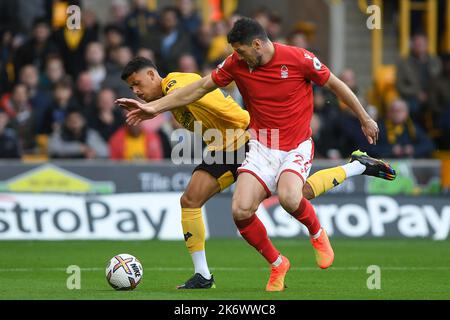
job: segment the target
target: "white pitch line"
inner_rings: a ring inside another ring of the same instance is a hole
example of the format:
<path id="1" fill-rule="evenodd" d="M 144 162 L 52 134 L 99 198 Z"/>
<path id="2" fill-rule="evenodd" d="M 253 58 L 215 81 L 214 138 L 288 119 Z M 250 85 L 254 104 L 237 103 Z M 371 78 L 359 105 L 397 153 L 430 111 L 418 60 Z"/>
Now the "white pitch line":
<path id="1" fill-rule="evenodd" d="M 450 266 L 424 267 L 397 267 L 393 266 L 389 267 L 384 267 L 380 266 L 380 270 L 391 271 L 427 271 L 450 270 Z M 41 272 L 46 271 L 65 272 L 67 268 L 0 268 L 0 272 Z M 268 270 L 268 268 L 248 267 L 211 267 L 211 271 L 237 271 Z M 143 270 L 156 271 L 174 272 L 181 271 L 192 271 L 193 267 L 148 267 Z M 367 267 L 359 266 L 360 267 L 330 267 L 328 271 L 363 271 L 367 270 Z M 290 271 L 322 271 L 317 267 L 291 267 Z M 81 271 L 94 272 L 106 270 L 105 268 L 93 267 L 87 268 L 80 268 Z"/>

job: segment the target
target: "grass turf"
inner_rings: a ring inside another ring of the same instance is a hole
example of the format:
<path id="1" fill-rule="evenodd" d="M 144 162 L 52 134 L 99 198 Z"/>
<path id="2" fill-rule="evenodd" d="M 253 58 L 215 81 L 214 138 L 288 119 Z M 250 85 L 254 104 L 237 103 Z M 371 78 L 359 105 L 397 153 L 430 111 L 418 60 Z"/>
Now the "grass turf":
<path id="1" fill-rule="evenodd" d="M 36 241 L 0 241 L 0 251 L 3 257 L 0 261 L 0 299 L 162 299 L 167 300 L 202 299 L 257 299 L 446 299 L 450 299 L 450 241 L 437 242 L 418 239 L 395 240 L 375 239 L 354 240 L 332 239 L 335 255 L 334 266 L 327 270 L 320 270 L 315 264 L 312 248 L 306 239 L 288 240 L 274 240 L 275 245 L 291 260 L 291 269 L 286 278 L 287 290 L 277 293 L 265 293 L 264 288 L 269 275 L 269 267 L 256 251 L 240 239 L 232 240 L 208 240 L 207 251 L 210 267 L 216 279 L 217 288 L 209 290 L 176 290 L 175 286 L 185 281 L 193 272 L 191 260 L 182 241 L 59 241 L 54 242 Z M 104 269 L 108 260 L 118 253 L 129 253 L 138 257 L 144 266 L 143 280 L 136 290 L 128 292 L 115 291 L 106 283 Z M 81 269 L 81 290 L 68 290 L 65 283 L 70 275 L 65 270 L 70 265 L 78 265 Z M 381 269 L 381 290 L 371 290 L 367 289 L 368 265 L 378 265 Z"/>

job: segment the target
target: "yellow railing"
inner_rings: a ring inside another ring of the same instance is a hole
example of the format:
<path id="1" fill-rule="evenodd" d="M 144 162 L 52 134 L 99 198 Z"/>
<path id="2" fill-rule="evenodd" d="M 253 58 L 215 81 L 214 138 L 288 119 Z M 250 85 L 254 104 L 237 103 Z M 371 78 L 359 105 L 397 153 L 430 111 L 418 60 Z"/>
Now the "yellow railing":
<path id="1" fill-rule="evenodd" d="M 437 53 L 438 32 L 437 28 L 438 18 L 437 11 L 438 9 L 437 4 L 437 0 L 428 0 L 425 2 L 417 2 L 409 0 L 400 0 L 400 37 L 399 45 L 400 55 L 404 57 L 409 55 L 410 46 L 411 26 L 410 17 L 411 19 L 411 11 L 424 11 L 426 14 L 426 31 L 428 39 L 428 50 L 429 54 L 434 55 Z"/>
<path id="2" fill-rule="evenodd" d="M 450 0 L 447 0 L 446 7 L 446 11 L 445 18 L 446 16 L 445 27 L 445 33 L 442 45 L 442 51 L 448 53 L 450 53 Z"/>
<path id="3" fill-rule="evenodd" d="M 428 51 L 431 55 L 435 55 L 437 53 L 438 33 L 437 27 L 438 13 L 437 0 L 428 0 L 425 2 L 419 2 L 408 0 L 399 0 L 400 4 L 399 42 L 399 50 L 401 56 L 409 56 L 411 29 L 411 10 L 422 11 L 426 12 L 426 29 L 428 40 Z M 383 38 L 382 34 L 382 30 L 374 29 L 372 32 L 372 57 L 373 70 L 382 65 Z M 447 0 L 446 29 L 446 39 L 443 46 L 450 49 L 450 0 Z M 358 4 L 361 11 L 365 13 L 367 12 L 368 4 L 367 0 L 358 0 Z M 373 0 L 372 3 L 380 7 L 382 14 L 383 12 L 383 0 Z"/>
<path id="4" fill-rule="evenodd" d="M 372 73 L 375 74 L 379 67 L 383 66 L 383 32 L 382 28 L 380 29 L 376 28 L 372 30 Z M 361 11 L 366 14 L 367 13 L 368 5 L 367 0 L 358 0 L 358 4 Z M 381 18 L 382 20 L 383 10 L 383 0 L 372 0 L 372 4 L 380 8 Z"/>

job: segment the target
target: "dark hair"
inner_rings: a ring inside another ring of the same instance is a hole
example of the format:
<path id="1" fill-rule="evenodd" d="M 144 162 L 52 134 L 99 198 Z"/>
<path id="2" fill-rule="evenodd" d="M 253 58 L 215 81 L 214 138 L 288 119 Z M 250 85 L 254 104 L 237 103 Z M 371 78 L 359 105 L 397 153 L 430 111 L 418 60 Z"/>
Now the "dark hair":
<path id="1" fill-rule="evenodd" d="M 40 16 L 42 17 L 37 17 L 33 20 L 32 27 L 34 28 L 40 25 L 44 25 L 43 24 L 50 28 L 50 23 L 46 17 L 44 16 Z"/>
<path id="2" fill-rule="evenodd" d="M 154 63 L 150 60 L 146 58 L 138 56 L 134 58 L 130 61 L 128 63 L 124 68 L 121 75 L 121 79 L 125 81 L 129 77 L 134 73 L 148 67 L 152 68 L 157 69 Z"/>
<path id="3" fill-rule="evenodd" d="M 73 89 L 73 82 L 72 78 L 68 75 L 65 75 L 61 80 L 57 82 L 53 85 L 52 90 L 55 90 L 59 88 L 69 89 Z"/>
<path id="4" fill-rule="evenodd" d="M 161 16 L 167 13 L 172 12 L 175 14 L 178 20 L 181 18 L 181 13 L 179 9 L 175 6 L 166 6 L 161 10 L 160 15 Z"/>
<path id="5" fill-rule="evenodd" d="M 103 30 L 103 33 L 106 34 L 110 32 L 114 32 L 120 34 L 122 36 L 123 36 L 123 32 L 122 28 L 117 25 L 113 24 L 109 24 L 105 26 Z"/>
<path id="6" fill-rule="evenodd" d="M 268 37 L 266 32 L 260 24 L 256 20 L 249 18 L 245 17 L 238 20 L 234 25 L 232 29 L 227 36 L 228 43 L 232 44 L 238 42 L 246 45 L 250 45 L 254 39 L 260 39 L 264 41 L 268 41 Z"/>

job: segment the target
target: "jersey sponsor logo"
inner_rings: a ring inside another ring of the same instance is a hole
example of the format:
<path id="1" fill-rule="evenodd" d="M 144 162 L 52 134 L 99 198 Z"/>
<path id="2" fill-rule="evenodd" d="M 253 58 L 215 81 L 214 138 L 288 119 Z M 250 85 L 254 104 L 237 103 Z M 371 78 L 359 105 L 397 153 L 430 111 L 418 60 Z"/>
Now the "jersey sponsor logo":
<path id="1" fill-rule="evenodd" d="M 171 80 L 171 82 L 170 80 L 166 86 L 166 92 L 178 82 L 175 80 Z"/>
<path id="2" fill-rule="evenodd" d="M 280 73 L 281 71 L 281 78 L 285 79 L 288 78 L 289 75 L 287 66 L 286 65 L 282 65 L 281 68 Z"/>

